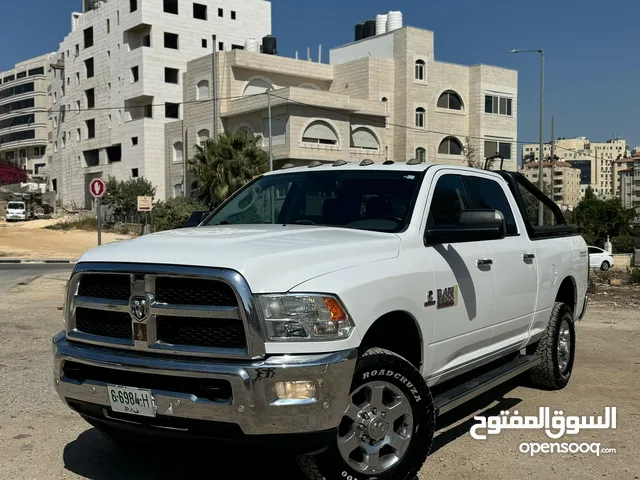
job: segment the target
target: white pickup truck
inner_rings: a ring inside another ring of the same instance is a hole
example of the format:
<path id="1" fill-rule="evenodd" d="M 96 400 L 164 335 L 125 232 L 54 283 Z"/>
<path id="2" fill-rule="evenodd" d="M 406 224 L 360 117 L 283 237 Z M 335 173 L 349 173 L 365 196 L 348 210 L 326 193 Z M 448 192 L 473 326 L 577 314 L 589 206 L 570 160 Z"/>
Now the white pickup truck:
<path id="1" fill-rule="evenodd" d="M 60 397 L 86 420 L 127 447 L 148 438 L 217 439 L 273 445 L 288 445 L 311 479 L 411 479 L 422 466 L 431 448 L 436 417 L 524 372 L 535 386 L 562 389 L 571 378 L 575 348 L 574 322 L 585 314 L 589 264 L 586 243 L 565 221 L 559 209 L 520 174 L 438 165 L 338 161 L 334 164 L 284 168 L 254 179 L 208 216 L 199 227 L 158 233 L 93 249 L 82 256 L 70 278 L 65 309 L 66 329 L 53 338 L 55 384 Z M 546 225 L 538 226 L 536 201 L 543 201 Z"/>

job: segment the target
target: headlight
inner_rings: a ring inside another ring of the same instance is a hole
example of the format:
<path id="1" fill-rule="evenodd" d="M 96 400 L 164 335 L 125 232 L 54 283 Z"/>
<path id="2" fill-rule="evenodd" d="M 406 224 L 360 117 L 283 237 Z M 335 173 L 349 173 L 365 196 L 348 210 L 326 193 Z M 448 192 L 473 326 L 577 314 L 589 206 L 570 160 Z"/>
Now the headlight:
<path id="1" fill-rule="evenodd" d="M 332 340 L 349 337 L 354 325 L 352 321 L 339 299 L 333 296 L 314 294 L 293 294 L 289 295 L 262 295 L 258 297 L 260 306 L 266 323 L 268 339 L 274 341 L 286 339 L 305 340 Z"/>

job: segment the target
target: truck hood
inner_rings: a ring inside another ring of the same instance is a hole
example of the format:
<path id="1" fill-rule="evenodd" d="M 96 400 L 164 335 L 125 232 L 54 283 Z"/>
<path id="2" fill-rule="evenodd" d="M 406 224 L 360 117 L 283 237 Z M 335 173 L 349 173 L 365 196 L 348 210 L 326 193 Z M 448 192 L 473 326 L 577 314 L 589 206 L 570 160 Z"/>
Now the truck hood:
<path id="1" fill-rule="evenodd" d="M 396 234 L 317 226 L 247 225 L 228 225 L 200 227 L 167 231 L 109 244 L 87 251 L 78 262 L 148 263 L 227 268 L 240 272 L 249 283 L 253 292 L 260 293 L 285 292 L 303 282 L 321 275 L 362 264 L 393 258 L 398 255 L 401 240 Z"/>

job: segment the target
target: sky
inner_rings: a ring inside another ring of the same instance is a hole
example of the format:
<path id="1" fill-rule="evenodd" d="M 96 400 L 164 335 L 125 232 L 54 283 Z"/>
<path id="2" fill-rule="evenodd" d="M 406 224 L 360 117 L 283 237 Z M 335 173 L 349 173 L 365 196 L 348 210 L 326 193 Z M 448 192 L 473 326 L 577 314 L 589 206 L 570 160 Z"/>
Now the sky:
<path id="1" fill-rule="evenodd" d="M 546 58 L 545 93 L 545 142 L 550 140 L 551 115 L 555 117 L 556 137 L 586 136 L 593 141 L 604 141 L 615 135 L 627 140 L 632 148 L 640 145 L 640 91 L 639 87 L 640 64 L 637 60 L 638 40 L 634 23 L 640 16 L 640 2 L 636 0 L 475 0 L 325 0 L 318 2 L 303 0 L 272 0 L 272 32 L 278 39 L 279 54 L 293 57 L 297 49 L 305 59 L 307 47 L 311 47 L 312 57 L 317 60 L 318 45 L 323 44 L 324 62 L 328 62 L 328 49 L 352 41 L 355 24 L 391 10 L 402 10 L 405 24 L 435 31 L 435 60 L 471 65 L 481 63 L 516 69 L 519 73 L 518 133 L 520 142 L 537 143 L 539 136 L 540 76 L 540 54 L 507 54 L 509 49 L 544 49 Z M 3 27 L 0 31 L 0 71 L 9 69 L 17 62 L 55 50 L 70 28 L 71 11 L 81 11 L 81 0 L 0 0 L 12 6 L 3 9 Z M 233 4 L 233 0 L 219 0 L 223 6 Z"/>

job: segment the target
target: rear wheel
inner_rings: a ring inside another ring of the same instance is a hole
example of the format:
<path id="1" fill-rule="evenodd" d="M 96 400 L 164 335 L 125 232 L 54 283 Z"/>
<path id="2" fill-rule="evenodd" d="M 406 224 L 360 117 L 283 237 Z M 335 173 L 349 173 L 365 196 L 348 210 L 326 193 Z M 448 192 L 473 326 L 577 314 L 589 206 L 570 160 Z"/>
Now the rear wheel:
<path id="1" fill-rule="evenodd" d="M 355 372 L 348 404 L 338 431 L 336 442 L 321 454 L 300 456 L 299 464 L 308 477 L 314 480 L 350 479 L 355 480 L 373 479 L 398 480 L 413 479 L 425 461 L 433 440 L 435 421 L 435 413 L 431 394 L 425 380 L 417 369 L 403 358 L 389 351 L 378 348 L 374 348 L 367 351 L 358 361 Z"/>
<path id="2" fill-rule="evenodd" d="M 604 261 L 601 265 L 601 270 L 604 271 L 608 271 L 610 268 L 610 263 L 608 261 Z"/>
<path id="3" fill-rule="evenodd" d="M 533 384 L 542 388 L 555 389 L 563 389 L 568 383 L 572 373 L 575 355 L 575 327 L 572 309 L 564 303 L 556 303 L 552 311 L 549 323 L 543 336 L 536 346 L 534 353 L 542 358 L 542 362 L 530 370 L 530 378 Z"/>

